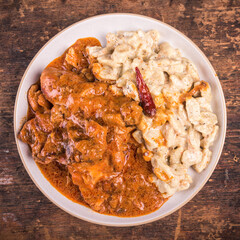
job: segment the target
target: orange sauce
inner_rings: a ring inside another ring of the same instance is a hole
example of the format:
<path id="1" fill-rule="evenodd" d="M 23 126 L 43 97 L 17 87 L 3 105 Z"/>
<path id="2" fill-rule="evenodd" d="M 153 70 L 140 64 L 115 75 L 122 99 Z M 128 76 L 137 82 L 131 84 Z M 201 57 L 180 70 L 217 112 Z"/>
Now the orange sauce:
<path id="1" fill-rule="evenodd" d="M 74 185 L 67 169 L 55 162 L 50 162 L 52 163 L 46 164 L 37 163 L 37 165 L 46 179 L 50 182 L 53 187 L 55 188 L 62 194 L 72 201 L 83 205 L 88 206 L 84 200 L 78 187 L 78 186 Z"/>
<path id="2" fill-rule="evenodd" d="M 103 117 L 99 121 L 98 117 L 94 116 L 93 120 L 85 119 L 90 127 L 87 131 L 94 136 L 96 135 L 97 140 L 82 139 L 78 140 L 70 147 L 74 146 L 82 155 L 75 155 L 75 162 L 68 164 L 55 160 L 45 164 L 37 162 L 38 167 L 47 180 L 61 193 L 72 201 L 89 207 L 98 212 L 106 214 L 124 217 L 129 217 L 144 215 L 152 212 L 158 209 L 168 199 L 164 199 L 154 184 L 149 181 L 149 178 L 152 174 L 152 167 L 150 162 L 146 162 L 140 154 L 137 154 L 137 150 L 140 146 L 131 136 L 130 132 L 134 129 L 123 122 L 123 127 L 119 124 L 122 120 L 120 112 L 120 107 L 124 104 L 132 104 L 132 99 L 125 97 L 117 97 L 113 95 L 105 88 L 98 83 L 89 81 L 78 86 L 88 87 L 92 84 L 94 90 L 105 91 L 105 95 L 91 95 L 91 102 L 88 98 L 80 97 L 81 101 L 79 105 L 75 104 L 67 109 L 68 113 L 73 111 L 69 121 L 75 117 L 74 113 L 84 105 L 84 113 L 89 113 L 89 117 L 96 108 L 100 116 L 106 113 L 115 114 L 113 118 L 108 118 L 109 124 Z M 44 149 L 51 156 L 51 151 L 56 150 L 51 146 L 57 143 L 57 137 L 51 128 L 51 118 L 46 118 L 53 113 L 48 109 L 43 115 L 36 112 L 36 122 L 34 113 L 29 106 L 28 119 L 32 121 L 25 129 L 21 130 L 22 134 L 22 140 L 27 136 L 26 141 L 33 142 L 35 138 L 30 136 L 32 124 L 35 131 L 38 131 L 39 125 L 45 125 L 49 130 L 42 133 L 41 139 L 46 139 L 41 149 L 35 156 L 37 161 L 40 159 L 38 153 L 41 155 Z M 80 39 L 73 45 L 80 55 L 80 59 L 79 64 L 82 68 L 76 68 L 66 62 L 65 59 L 67 51 L 60 57 L 51 62 L 47 67 L 52 67 L 69 72 L 75 72 L 80 75 L 82 69 L 88 68 L 89 64 L 86 59 L 85 49 L 86 45 L 100 45 L 99 40 L 92 38 Z M 63 134 L 74 132 L 74 134 L 80 134 L 80 130 L 75 130 L 73 124 L 70 130 L 57 126 L 61 130 Z M 82 158 L 85 150 L 90 153 L 88 155 L 89 159 Z M 46 144 L 47 140 L 52 133 L 52 142 Z M 102 175 L 107 179 L 103 181 L 97 181 Z M 103 136 L 105 131 L 107 131 L 106 143 Z M 97 185 L 93 185 L 93 178 L 96 178 Z M 101 151 L 105 151 L 99 159 Z M 95 85 L 99 84 L 99 90 Z M 105 122 L 101 126 L 101 120 Z M 113 124 L 118 124 L 116 128 Z M 103 144 L 98 144 L 103 140 Z M 53 105 L 55 104 L 48 99 Z M 115 121 L 119 118 L 119 122 Z M 93 124 L 91 122 L 98 121 Z M 49 148 L 45 146 L 49 144 Z M 130 128 L 129 132 L 125 134 Z M 161 143 L 164 144 L 163 139 Z"/>

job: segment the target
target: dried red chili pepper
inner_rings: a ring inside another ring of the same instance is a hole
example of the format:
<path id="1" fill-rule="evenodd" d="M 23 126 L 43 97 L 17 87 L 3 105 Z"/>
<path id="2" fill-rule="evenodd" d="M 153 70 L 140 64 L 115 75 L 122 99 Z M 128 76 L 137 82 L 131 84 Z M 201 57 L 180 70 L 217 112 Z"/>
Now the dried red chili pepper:
<path id="1" fill-rule="evenodd" d="M 139 93 L 141 106 L 143 107 L 143 111 L 146 115 L 150 117 L 154 117 L 156 113 L 156 108 L 155 104 L 153 100 L 150 92 L 149 89 L 144 81 L 140 71 L 138 68 L 138 67 L 135 68 L 136 74 L 136 79 L 138 91 Z"/>

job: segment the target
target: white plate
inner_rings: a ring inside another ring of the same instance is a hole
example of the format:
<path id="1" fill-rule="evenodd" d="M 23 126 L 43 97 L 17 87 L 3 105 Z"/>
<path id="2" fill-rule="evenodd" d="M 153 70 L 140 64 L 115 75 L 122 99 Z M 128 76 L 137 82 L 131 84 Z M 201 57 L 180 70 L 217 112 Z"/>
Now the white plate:
<path id="1" fill-rule="evenodd" d="M 174 212 L 184 205 L 194 197 L 207 181 L 215 168 L 220 156 L 224 144 L 226 128 L 226 107 L 223 92 L 218 78 L 212 66 L 206 57 L 196 45 L 189 39 L 177 30 L 167 24 L 151 18 L 143 16 L 131 14 L 108 14 L 94 17 L 83 20 L 72 25 L 59 33 L 44 45 L 44 47 L 38 52 L 29 65 L 22 78 L 16 98 L 14 114 L 14 129 L 16 137 L 22 125 L 28 109 L 27 98 L 27 91 L 31 85 L 37 81 L 44 68 L 54 59 L 59 56 L 71 45 L 79 38 L 90 37 L 96 37 L 105 46 L 105 37 L 108 32 L 115 32 L 121 30 L 128 31 L 141 29 L 145 31 L 155 29 L 159 31 L 161 35 L 161 42 L 166 41 L 175 47 L 180 49 L 184 56 L 191 60 L 197 67 L 201 79 L 210 83 L 213 97 L 212 104 L 214 112 L 218 115 L 220 131 L 212 149 L 213 153 L 211 161 L 207 168 L 203 172 L 198 174 L 192 170 L 190 174 L 193 178 L 193 182 L 190 189 L 177 193 L 172 197 L 158 210 L 150 214 L 138 217 L 124 218 L 105 215 L 97 213 L 79 204 L 73 202 L 65 197 L 60 193 L 46 180 L 33 160 L 28 146 L 16 138 L 18 150 L 23 163 L 28 173 L 34 182 L 41 191 L 46 196 L 54 203 L 62 209 L 76 217 L 94 223 L 112 226 L 130 226 L 142 224 L 154 221 L 164 217 Z"/>

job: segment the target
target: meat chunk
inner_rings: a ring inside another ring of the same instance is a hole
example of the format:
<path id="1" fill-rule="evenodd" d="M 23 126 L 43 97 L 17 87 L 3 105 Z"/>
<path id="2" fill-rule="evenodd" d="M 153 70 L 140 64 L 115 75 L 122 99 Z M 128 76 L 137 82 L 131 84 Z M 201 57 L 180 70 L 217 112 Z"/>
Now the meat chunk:
<path id="1" fill-rule="evenodd" d="M 107 113 L 103 115 L 103 120 L 107 125 L 112 126 L 119 126 L 124 127 L 125 125 L 125 124 L 122 118 L 121 114 L 117 113 L 119 114 L 113 113 Z"/>
<path id="2" fill-rule="evenodd" d="M 36 112 L 35 119 L 36 123 L 41 131 L 48 133 L 53 131 L 54 126 L 53 125 L 51 121 L 50 120 L 50 111 L 44 113 Z"/>
<path id="3" fill-rule="evenodd" d="M 38 111 L 40 112 L 44 112 L 42 111 L 47 110 L 51 108 L 51 104 L 46 100 L 41 91 L 39 88 L 38 84 L 34 84 L 29 88 L 28 93 L 28 100 L 29 104 L 34 112 Z"/>
<path id="4" fill-rule="evenodd" d="M 42 72 L 40 80 L 41 85 L 41 89 L 43 93 L 47 100 L 53 104 L 57 104 L 66 103 L 69 94 L 77 90 L 80 82 L 85 82 L 85 79 L 84 79 L 78 75 L 76 73 L 62 70 L 52 67 L 48 67 Z"/>
<path id="5" fill-rule="evenodd" d="M 77 52 L 74 48 L 75 47 L 70 47 L 66 55 L 65 59 L 67 62 L 68 63 L 74 67 L 78 69 L 79 68 L 81 68 L 82 64 L 83 54 L 81 52 Z"/>
<path id="6" fill-rule="evenodd" d="M 106 150 L 106 146 L 107 128 L 100 125 L 96 122 L 95 121 L 91 121 L 87 122 L 87 120 L 84 124 L 84 134 L 90 138 L 89 140 L 82 140 L 78 142 L 75 142 L 75 146 L 78 151 L 82 154 L 82 159 L 86 161 L 87 160 L 96 161 L 102 159 L 103 159 L 103 154 L 104 154 Z"/>
<path id="7" fill-rule="evenodd" d="M 50 121 L 51 121 L 53 125 L 62 127 L 63 125 L 64 127 L 65 119 L 67 118 L 69 114 L 66 107 L 65 106 L 56 104 L 52 107 L 50 117 Z"/>
<path id="8" fill-rule="evenodd" d="M 130 133 L 133 129 L 133 128 L 120 127 L 116 126 L 112 128 L 109 130 L 107 138 L 108 144 L 108 151 L 110 152 L 111 158 L 111 163 L 115 171 L 121 171 L 125 165 L 127 161 L 127 159 L 128 143 L 131 136 Z"/>
<path id="9" fill-rule="evenodd" d="M 128 102 L 122 105 L 120 109 L 120 111 L 126 124 L 127 125 L 132 126 L 130 125 L 135 125 L 139 124 L 142 114 L 142 108 L 134 101 L 130 102 Z"/>
<path id="10" fill-rule="evenodd" d="M 38 156 L 40 160 L 44 163 L 48 163 L 52 161 L 56 161 L 62 164 L 66 165 L 68 161 L 67 160 L 65 153 L 65 146 L 66 139 L 64 139 L 64 135 L 61 131 L 57 130 L 56 130 L 49 134 L 43 148 Z"/>
<path id="11" fill-rule="evenodd" d="M 74 45 L 69 48 L 66 54 L 64 63 L 65 65 L 67 64 L 71 65 L 74 69 L 71 70 L 76 70 L 76 72 L 78 72 L 84 68 L 88 67 L 89 63 L 88 64 L 89 59 L 87 59 L 87 55 L 86 48 L 92 46 L 101 46 L 100 42 L 97 39 L 93 38 L 87 38 L 83 39 L 79 39 Z"/>
<path id="12" fill-rule="evenodd" d="M 38 160 L 38 155 L 42 149 L 45 143 L 47 138 L 47 134 L 42 131 L 37 126 L 36 121 L 35 119 L 31 119 L 25 123 L 18 136 L 18 138 L 29 145 L 31 145 L 30 146 L 32 150 L 32 155 L 35 160 Z"/>

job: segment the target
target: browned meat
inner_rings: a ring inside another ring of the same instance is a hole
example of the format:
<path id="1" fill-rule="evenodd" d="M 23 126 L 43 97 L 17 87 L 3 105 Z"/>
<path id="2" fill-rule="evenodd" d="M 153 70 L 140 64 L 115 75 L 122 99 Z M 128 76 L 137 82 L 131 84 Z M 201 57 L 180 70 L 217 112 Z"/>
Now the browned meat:
<path id="1" fill-rule="evenodd" d="M 46 100 L 41 91 L 38 84 L 33 84 L 28 91 L 28 100 L 29 104 L 34 112 L 38 111 L 40 112 L 44 112 L 44 110 L 47 110 L 51 108 L 51 104 Z"/>
<path id="2" fill-rule="evenodd" d="M 42 73 L 40 78 L 41 88 L 42 91 L 47 100 L 53 104 L 57 104 L 66 103 L 69 95 L 69 93 L 76 91 L 77 87 L 77 85 L 78 87 L 80 82 L 85 82 L 85 80 L 75 73 L 71 72 L 68 72 L 64 70 L 60 70 L 56 68 L 52 67 L 47 67 Z"/>
<path id="3" fill-rule="evenodd" d="M 18 136 L 22 141 L 26 143 L 31 147 L 32 151 L 33 158 L 36 160 L 44 145 L 46 141 L 47 137 L 47 133 L 45 133 L 39 129 L 36 123 L 36 119 L 35 118 L 26 122 L 23 127 Z"/>
<path id="4" fill-rule="evenodd" d="M 35 121 L 40 130 L 44 132 L 48 133 L 52 132 L 54 128 L 53 124 L 50 119 L 51 115 L 50 116 L 50 111 L 47 111 L 43 113 L 37 112 L 36 111 L 35 117 Z"/>
<path id="5" fill-rule="evenodd" d="M 86 76 L 90 72 L 84 49 L 88 45 L 100 44 L 95 40 L 83 39 L 76 42 L 63 56 L 53 61 L 42 73 L 40 80 L 40 88 L 37 83 L 29 89 L 28 96 L 29 105 L 34 112 L 33 118 L 25 123 L 19 134 L 19 138 L 31 147 L 34 160 L 42 164 L 40 168 L 52 183 L 65 194 L 70 192 L 62 189 L 64 180 L 59 176 L 71 177 L 73 183 L 78 186 L 85 203 L 93 209 L 99 212 L 121 216 L 135 216 L 150 212 L 158 208 L 163 202 L 161 195 L 153 184 L 147 181 L 152 172 L 148 162 L 143 160 L 141 156 L 137 154 L 137 150 L 140 146 L 133 138 L 131 134 L 140 120 L 142 113 L 142 109 L 137 103 L 126 97 L 112 93 L 108 83 L 94 81 Z"/>
<path id="6" fill-rule="evenodd" d="M 137 102 L 131 101 L 133 102 L 128 102 L 123 104 L 120 109 L 120 111 L 127 126 L 128 125 L 135 125 L 139 124 L 139 123 L 141 119 L 142 113 L 142 109 L 138 104 Z"/>

